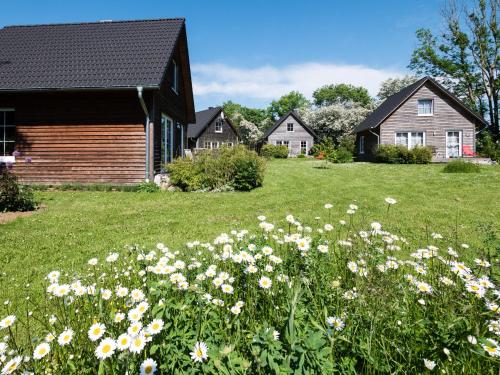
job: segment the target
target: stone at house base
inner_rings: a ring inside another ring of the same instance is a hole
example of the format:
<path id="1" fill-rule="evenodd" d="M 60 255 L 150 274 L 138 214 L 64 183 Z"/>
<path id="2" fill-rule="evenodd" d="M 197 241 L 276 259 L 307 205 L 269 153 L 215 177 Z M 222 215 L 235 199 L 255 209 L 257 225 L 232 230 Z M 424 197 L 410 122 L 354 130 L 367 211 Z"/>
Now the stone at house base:
<path id="1" fill-rule="evenodd" d="M 156 174 L 154 178 L 154 183 L 158 186 L 159 186 L 161 190 L 166 191 L 175 191 L 176 187 L 171 184 L 170 179 L 168 174 Z"/>
<path id="2" fill-rule="evenodd" d="M 437 163 L 447 163 L 456 160 L 461 160 L 472 163 L 482 165 L 491 165 L 495 164 L 495 161 L 494 161 L 489 158 L 473 157 L 465 157 L 463 158 L 433 158 L 432 162 Z"/>

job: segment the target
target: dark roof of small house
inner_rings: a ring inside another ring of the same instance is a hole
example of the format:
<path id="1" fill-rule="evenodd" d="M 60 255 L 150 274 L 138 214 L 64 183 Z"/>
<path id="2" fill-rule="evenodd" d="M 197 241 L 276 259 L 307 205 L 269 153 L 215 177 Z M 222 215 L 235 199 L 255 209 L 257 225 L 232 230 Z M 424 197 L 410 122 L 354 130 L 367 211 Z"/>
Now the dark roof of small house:
<path id="1" fill-rule="evenodd" d="M 429 76 L 422 78 L 410 85 L 405 87 L 398 92 L 390 96 L 383 102 L 362 122 L 354 130 L 356 133 L 370 129 L 376 128 L 401 106 L 419 89 L 426 83 L 430 83 L 436 87 L 455 102 L 476 120 L 483 124 L 486 124 L 485 120 L 465 106 L 458 98 Z"/>
<path id="2" fill-rule="evenodd" d="M 289 116 L 295 117 L 293 118 L 307 131 L 315 138 L 317 138 L 317 136 L 315 132 L 308 126 L 303 121 L 300 116 L 295 110 L 291 110 L 276 121 L 274 125 L 268 129 L 264 135 L 263 134 L 263 139 L 267 139 Z"/>
<path id="3" fill-rule="evenodd" d="M 175 46 L 185 22 L 183 18 L 169 19 L 84 23 L 19 26 L 9 26 L 0 29 L 0 91 L 19 90 L 91 88 L 123 88 L 140 86 L 149 87 L 158 87 L 161 83 Z"/>
<path id="4" fill-rule="evenodd" d="M 196 123 L 188 124 L 188 138 L 198 138 L 219 114 L 223 111 L 223 107 L 217 106 L 219 107 L 210 107 L 207 109 L 202 111 L 196 112 Z M 239 137 L 238 132 L 231 122 L 227 115 L 224 119 Z"/>

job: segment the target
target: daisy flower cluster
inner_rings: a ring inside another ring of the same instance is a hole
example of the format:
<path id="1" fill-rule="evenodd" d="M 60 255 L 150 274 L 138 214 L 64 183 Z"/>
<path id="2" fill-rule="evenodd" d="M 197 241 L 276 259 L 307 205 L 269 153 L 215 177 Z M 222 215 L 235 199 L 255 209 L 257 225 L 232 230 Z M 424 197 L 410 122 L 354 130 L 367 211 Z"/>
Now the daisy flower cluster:
<path id="1" fill-rule="evenodd" d="M 55 270 L 46 275 L 46 305 L 22 315 L 13 313 L 8 303 L 0 322 L 0 374 L 23 373 L 76 373 L 80 369 L 107 369 L 116 373 L 146 374 L 182 372 L 237 373 L 245 371 L 266 373 L 280 367 L 283 373 L 300 364 L 292 362 L 299 354 L 285 352 L 292 347 L 307 353 L 308 360 L 300 365 L 314 373 L 328 370 L 327 362 L 351 357 L 352 363 L 368 363 L 357 348 L 368 347 L 364 337 L 375 337 L 371 328 L 384 335 L 371 342 L 373 355 L 396 345 L 405 330 L 425 342 L 429 331 L 420 330 L 423 323 L 447 319 L 446 310 L 470 322 L 460 333 L 450 332 L 457 347 L 468 348 L 461 353 L 468 361 L 485 359 L 495 366 L 500 356 L 500 294 L 495 281 L 494 263 L 488 255 L 479 252 L 468 261 L 475 249 L 465 243 L 452 249 L 443 235 L 433 232 L 428 238 L 431 242 L 414 244 L 401 234 L 391 232 L 378 221 L 368 221 L 359 214 L 361 203 L 357 202 L 338 209 L 342 216 L 336 222 L 332 218 L 338 206 L 327 202 L 321 210 L 327 215 L 304 221 L 290 214 L 281 222 L 274 222 L 263 215 L 258 216 L 255 230 L 235 229 L 219 235 L 210 242 L 190 241 L 184 247 L 171 248 L 160 242 L 152 249 L 135 245 L 88 260 L 85 271 L 78 274 Z M 411 365 L 421 371 L 452 366 L 458 349 L 442 347 L 439 352 L 428 350 Z M 384 367 L 387 371 L 396 371 L 409 359 L 403 352 L 394 351 L 389 355 L 380 355 L 377 359 L 392 358 Z M 384 203 L 390 208 L 398 203 L 394 198 L 387 198 Z M 28 335 L 18 332 L 27 327 L 37 327 Z M 324 370 L 313 367 L 324 362 Z"/>

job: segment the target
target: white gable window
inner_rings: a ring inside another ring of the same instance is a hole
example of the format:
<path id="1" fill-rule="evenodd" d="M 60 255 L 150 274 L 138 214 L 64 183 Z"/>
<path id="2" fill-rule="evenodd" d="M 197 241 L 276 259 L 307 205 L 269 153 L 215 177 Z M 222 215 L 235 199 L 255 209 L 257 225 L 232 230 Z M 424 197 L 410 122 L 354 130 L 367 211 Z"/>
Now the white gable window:
<path id="1" fill-rule="evenodd" d="M 414 147 L 421 147 L 425 146 L 425 132 L 395 132 L 395 144 L 398 145 L 404 146 L 410 149 Z"/>
<path id="2" fill-rule="evenodd" d="M 360 136 L 359 141 L 359 154 L 364 154 L 365 152 L 365 136 Z"/>
<path id="3" fill-rule="evenodd" d="M 216 121 L 215 126 L 215 132 L 218 133 L 222 133 L 223 131 L 223 121 L 224 120 L 220 119 Z"/>
<path id="4" fill-rule="evenodd" d="M 177 94 L 178 94 L 179 74 L 179 69 L 175 60 L 172 60 L 172 72 L 171 87 L 173 91 Z"/>
<path id="5" fill-rule="evenodd" d="M 294 124 L 292 123 L 287 123 L 287 132 L 294 132 Z"/>
<path id="6" fill-rule="evenodd" d="M 418 116 L 432 116 L 433 114 L 433 100 L 431 99 L 421 99 L 419 100 L 418 101 Z"/>
<path id="7" fill-rule="evenodd" d="M 16 134 L 14 119 L 14 109 L 4 109 L 0 108 L 0 162 L 14 162 L 15 158 L 13 155 L 15 147 L 15 132 Z"/>

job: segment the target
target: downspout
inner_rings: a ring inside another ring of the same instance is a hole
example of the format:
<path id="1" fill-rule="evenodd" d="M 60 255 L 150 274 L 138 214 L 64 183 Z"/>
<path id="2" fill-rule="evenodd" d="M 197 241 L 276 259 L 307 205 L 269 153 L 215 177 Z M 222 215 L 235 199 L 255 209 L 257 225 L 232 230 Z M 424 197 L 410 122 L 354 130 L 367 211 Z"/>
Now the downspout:
<path id="1" fill-rule="evenodd" d="M 145 180 L 149 182 L 149 165 L 150 143 L 150 135 L 149 112 L 145 103 L 143 96 L 143 87 L 141 86 L 137 86 L 137 90 L 139 101 L 146 117 L 146 123 L 145 127 L 146 137 L 146 141 L 145 164 Z"/>

